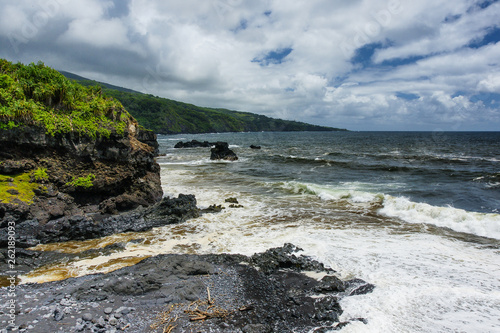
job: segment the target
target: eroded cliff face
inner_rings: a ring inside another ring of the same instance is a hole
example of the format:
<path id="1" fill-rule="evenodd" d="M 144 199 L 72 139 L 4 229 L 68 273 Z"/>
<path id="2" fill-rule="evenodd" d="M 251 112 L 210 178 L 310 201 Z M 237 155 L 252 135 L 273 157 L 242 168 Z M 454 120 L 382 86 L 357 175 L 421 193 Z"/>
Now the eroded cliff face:
<path id="1" fill-rule="evenodd" d="M 141 206 L 148 206 L 162 199 L 162 192 L 160 180 L 160 167 L 155 161 L 158 147 L 154 133 L 139 129 L 136 122 L 130 122 L 124 134 L 111 134 L 108 138 L 101 136 L 94 138 L 73 132 L 51 135 L 47 134 L 44 128 L 33 126 L 25 126 L 0 131 L 0 184 L 1 188 L 0 207 L 0 221 L 18 221 L 35 219 L 41 224 L 65 216 L 97 213 L 110 214 L 132 209 Z"/>

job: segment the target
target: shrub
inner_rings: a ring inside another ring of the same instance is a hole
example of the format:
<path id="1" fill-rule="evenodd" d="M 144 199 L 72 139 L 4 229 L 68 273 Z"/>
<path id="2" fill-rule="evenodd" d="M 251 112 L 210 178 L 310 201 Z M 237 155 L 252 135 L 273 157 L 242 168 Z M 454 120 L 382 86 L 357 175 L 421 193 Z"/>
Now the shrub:
<path id="1" fill-rule="evenodd" d="M 39 168 L 33 172 L 32 175 L 33 179 L 38 182 L 40 181 L 44 181 L 48 180 L 47 168 Z"/>
<path id="2" fill-rule="evenodd" d="M 83 188 L 87 189 L 93 187 L 93 180 L 95 179 L 95 175 L 91 173 L 85 177 L 72 178 L 72 181 L 71 181 L 65 184 L 68 185 L 72 186 L 76 188 Z"/>
<path id="3" fill-rule="evenodd" d="M 105 96 L 102 92 L 102 88 L 98 86 L 85 87 L 67 79 L 57 71 L 46 66 L 41 62 L 29 65 L 13 64 L 0 58 L 0 130 L 12 128 L 12 124 L 6 125 L 10 122 L 21 125 L 27 124 L 45 127 L 47 134 L 54 135 L 58 133 L 78 132 L 94 138 L 98 136 L 108 137 L 114 132 L 122 134 L 132 118 L 119 101 Z M 125 117 L 115 117 L 115 113 L 127 115 Z"/>

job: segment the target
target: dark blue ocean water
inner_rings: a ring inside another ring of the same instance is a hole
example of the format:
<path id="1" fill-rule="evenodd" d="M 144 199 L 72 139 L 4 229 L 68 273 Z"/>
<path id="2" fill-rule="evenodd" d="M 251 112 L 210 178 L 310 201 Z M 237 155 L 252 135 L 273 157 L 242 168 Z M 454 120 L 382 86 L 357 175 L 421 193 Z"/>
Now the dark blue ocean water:
<path id="1" fill-rule="evenodd" d="M 231 172 L 270 181 L 293 181 L 337 187 L 342 187 L 346 184 L 359 184 L 360 189 L 374 191 L 399 197 L 405 197 L 414 202 L 427 203 L 434 206 L 449 206 L 473 212 L 497 213 L 500 206 L 500 132 L 298 132 L 286 132 L 284 133 L 233 133 L 178 136 L 179 139 L 191 140 L 226 141 L 235 146 L 234 150 L 246 163 L 238 163 L 231 166 Z M 248 148 L 251 144 L 260 145 L 262 150 L 252 150 Z M 175 136 L 171 138 L 170 144 L 175 143 Z M 164 142 L 163 147 L 169 147 L 168 142 Z"/>

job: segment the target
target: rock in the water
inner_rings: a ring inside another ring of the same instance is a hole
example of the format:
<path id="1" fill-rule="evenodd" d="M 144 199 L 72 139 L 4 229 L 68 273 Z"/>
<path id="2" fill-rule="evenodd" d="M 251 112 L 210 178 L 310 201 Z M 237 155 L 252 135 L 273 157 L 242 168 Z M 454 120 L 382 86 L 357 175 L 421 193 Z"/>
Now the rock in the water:
<path id="1" fill-rule="evenodd" d="M 215 204 L 211 205 L 207 208 L 200 210 L 200 213 L 204 214 L 205 213 L 219 213 L 224 209 L 226 208 L 221 205 L 218 205 Z"/>
<path id="2" fill-rule="evenodd" d="M 322 271 L 333 272 L 333 270 L 325 267 L 322 263 L 312 260 L 308 257 L 302 255 L 297 257 L 294 253 L 301 251 L 303 250 L 289 243 L 287 243 L 282 247 L 269 249 L 263 253 L 255 254 L 251 257 L 252 263 L 260 268 L 263 273 L 268 274 L 279 269 L 288 269 L 296 271 Z"/>
<path id="3" fill-rule="evenodd" d="M 250 148 L 253 149 L 261 149 L 261 146 L 251 145 L 250 144 Z"/>
<path id="4" fill-rule="evenodd" d="M 181 141 L 177 143 L 174 147 L 175 148 L 200 148 L 200 147 L 204 148 L 208 148 L 214 145 L 214 143 L 209 143 L 211 142 L 205 141 L 201 142 L 196 140 L 193 140 L 189 142 L 185 142 Z"/>
<path id="5" fill-rule="evenodd" d="M 345 283 L 341 280 L 335 276 L 326 276 L 320 281 L 321 283 L 316 289 L 317 292 L 342 292 L 346 290 Z"/>
<path id="6" fill-rule="evenodd" d="M 229 144 L 226 142 L 217 142 L 216 144 L 215 142 L 215 147 L 211 149 L 211 155 L 210 159 L 213 160 L 224 160 L 233 161 L 238 160 L 238 158 L 236 154 L 230 149 L 229 148 Z"/>
<path id="7" fill-rule="evenodd" d="M 231 197 L 230 198 L 226 198 L 225 201 L 225 202 L 230 203 L 237 204 L 239 203 L 237 199 L 238 198 Z"/>

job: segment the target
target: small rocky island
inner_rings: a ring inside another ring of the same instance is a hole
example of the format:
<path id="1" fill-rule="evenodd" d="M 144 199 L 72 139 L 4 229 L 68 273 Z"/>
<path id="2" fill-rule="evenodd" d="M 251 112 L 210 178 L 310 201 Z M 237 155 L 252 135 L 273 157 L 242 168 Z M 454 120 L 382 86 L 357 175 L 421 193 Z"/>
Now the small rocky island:
<path id="1" fill-rule="evenodd" d="M 159 255 L 107 274 L 97 274 L 48 283 L 18 285 L 15 276 L 43 266 L 71 259 L 76 255 L 27 249 L 38 244 L 89 239 L 130 231 L 144 231 L 167 224 L 179 223 L 207 212 L 198 209 L 194 195 L 180 195 L 176 198 L 163 197 L 160 179 L 160 168 L 155 159 L 159 151 L 155 134 L 141 127 L 119 102 L 105 96 L 98 87 L 84 87 L 66 79 L 60 74 L 41 63 L 28 65 L 16 64 L 0 59 L 0 220 L 0 269 L 5 275 L 1 278 L 0 321 L 4 327 L 17 328 L 22 332 L 247 332 L 319 332 L 343 327 L 348 322 L 338 323 L 341 312 L 339 298 L 371 292 L 375 286 L 358 279 L 343 281 L 336 277 L 335 272 L 310 258 L 296 254 L 301 250 L 290 244 L 248 257 L 240 255 L 219 254 L 205 255 Z M 211 152 L 218 158 L 238 159 L 231 154 L 227 144 L 217 143 Z M 308 276 L 305 272 L 315 272 L 323 276 L 319 280 Z M 119 247 L 125 244 L 114 244 L 109 247 Z M 103 253 L 113 249 L 98 249 Z"/>
<path id="2" fill-rule="evenodd" d="M 185 142 L 181 141 L 176 144 L 173 148 L 206 148 L 210 147 L 211 151 L 210 160 L 221 160 L 234 161 L 238 160 L 237 155 L 229 148 L 229 144 L 226 142 L 213 142 L 213 143 L 206 141 L 201 142 L 197 140 L 191 140 L 193 141 Z"/>

